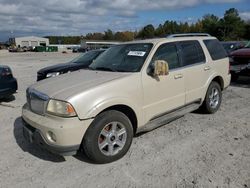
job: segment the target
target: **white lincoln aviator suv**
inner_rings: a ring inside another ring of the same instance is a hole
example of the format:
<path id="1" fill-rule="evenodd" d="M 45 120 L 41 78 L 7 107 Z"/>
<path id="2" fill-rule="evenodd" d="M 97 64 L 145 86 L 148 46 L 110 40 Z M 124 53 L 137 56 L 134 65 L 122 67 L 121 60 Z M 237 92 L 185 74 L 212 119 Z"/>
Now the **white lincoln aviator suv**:
<path id="1" fill-rule="evenodd" d="M 205 34 L 186 34 L 181 35 L 174 35 L 164 38 L 136 41 L 119 44 L 111 47 L 102 54 L 86 69 L 81 70 L 38 82 L 27 89 L 27 102 L 22 108 L 23 130 L 24 137 L 30 142 L 37 144 L 52 152 L 64 155 L 73 155 L 81 148 L 90 159 L 97 163 L 106 163 L 114 161 L 124 156 L 129 149 L 134 135 L 139 132 L 145 132 L 158 127 L 199 108 L 207 113 L 214 113 L 219 109 L 222 99 L 222 91 L 229 86 L 231 76 L 229 72 L 229 61 L 223 48 L 217 39 Z"/>

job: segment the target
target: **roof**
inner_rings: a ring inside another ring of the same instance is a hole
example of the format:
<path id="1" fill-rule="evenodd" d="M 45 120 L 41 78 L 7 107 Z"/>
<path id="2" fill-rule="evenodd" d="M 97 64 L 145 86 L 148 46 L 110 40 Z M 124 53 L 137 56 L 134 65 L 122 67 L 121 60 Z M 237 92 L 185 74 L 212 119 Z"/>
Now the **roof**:
<path id="1" fill-rule="evenodd" d="M 33 36 L 27 36 L 23 37 L 15 37 L 15 39 L 36 39 L 49 40 L 48 38 L 39 37 Z"/>
<path id="2" fill-rule="evenodd" d="M 194 40 L 201 40 L 212 39 L 216 39 L 215 37 L 209 36 L 193 36 L 189 37 L 184 37 L 168 38 L 167 37 L 161 38 L 148 39 L 144 40 L 136 40 L 128 42 L 125 42 L 129 44 L 130 43 L 151 43 L 155 44 L 163 42 L 173 42 L 177 41 Z"/>

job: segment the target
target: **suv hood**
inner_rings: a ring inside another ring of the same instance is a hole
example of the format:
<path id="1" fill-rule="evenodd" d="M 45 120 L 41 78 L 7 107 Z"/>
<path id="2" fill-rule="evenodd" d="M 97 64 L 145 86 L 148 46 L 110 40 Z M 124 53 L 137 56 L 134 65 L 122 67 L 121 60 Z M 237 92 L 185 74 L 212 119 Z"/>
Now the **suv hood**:
<path id="1" fill-rule="evenodd" d="M 36 83 L 30 87 L 49 96 L 50 98 L 54 98 L 62 100 L 67 100 L 68 98 L 98 86 L 100 85 L 111 81 L 117 79 L 130 75 L 132 74 L 130 73 L 110 72 L 102 71 L 80 70 L 75 72 L 74 72 L 47 79 L 41 81 Z"/>
<path id="2" fill-rule="evenodd" d="M 234 51 L 229 55 L 233 56 L 237 56 L 238 58 L 238 56 L 243 57 L 248 57 L 249 59 L 250 55 L 250 48 L 244 48 L 242 49 L 241 49 Z"/>

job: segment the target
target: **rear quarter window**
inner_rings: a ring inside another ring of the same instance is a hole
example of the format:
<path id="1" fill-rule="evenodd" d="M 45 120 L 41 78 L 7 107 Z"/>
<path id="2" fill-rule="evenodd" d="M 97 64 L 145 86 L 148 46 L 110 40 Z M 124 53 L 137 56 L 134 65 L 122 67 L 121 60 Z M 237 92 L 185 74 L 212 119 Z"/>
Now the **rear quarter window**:
<path id="1" fill-rule="evenodd" d="M 207 48 L 209 52 L 212 59 L 213 60 L 217 60 L 222 59 L 227 57 L 226 51 L 225 50 L 218 40 L 217 39 L 214 39 L 210 40 L 205 40 L 203 41 Z"/>

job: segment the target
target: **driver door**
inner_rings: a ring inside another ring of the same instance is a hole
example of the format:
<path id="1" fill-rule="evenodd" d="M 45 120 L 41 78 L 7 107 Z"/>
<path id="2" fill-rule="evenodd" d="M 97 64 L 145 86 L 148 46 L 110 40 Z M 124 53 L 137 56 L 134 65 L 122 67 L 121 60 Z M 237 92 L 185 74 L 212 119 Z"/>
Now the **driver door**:
<path id="1" fill-rule="evenodd" d="M 182 67 L 181 66 L 177 48 L 176 43 L 166 43 L 159 46 L 154 55 L 149 66 L 152 66 L 155 60 L 164 60 L 168 62 L 169 68 L 169 74 L 164 76 L 152 77 L 146 73 L 142 75 L 142 81 L 144 96 L 144 104 L 143 108 L 144 116 L 144 124 L 151 120 L 167 113 L 171 111 L 180 107 L 184 106 L 185 102 L 185 91 L 183 74 L 183 70 L 179 68 Z"/>

